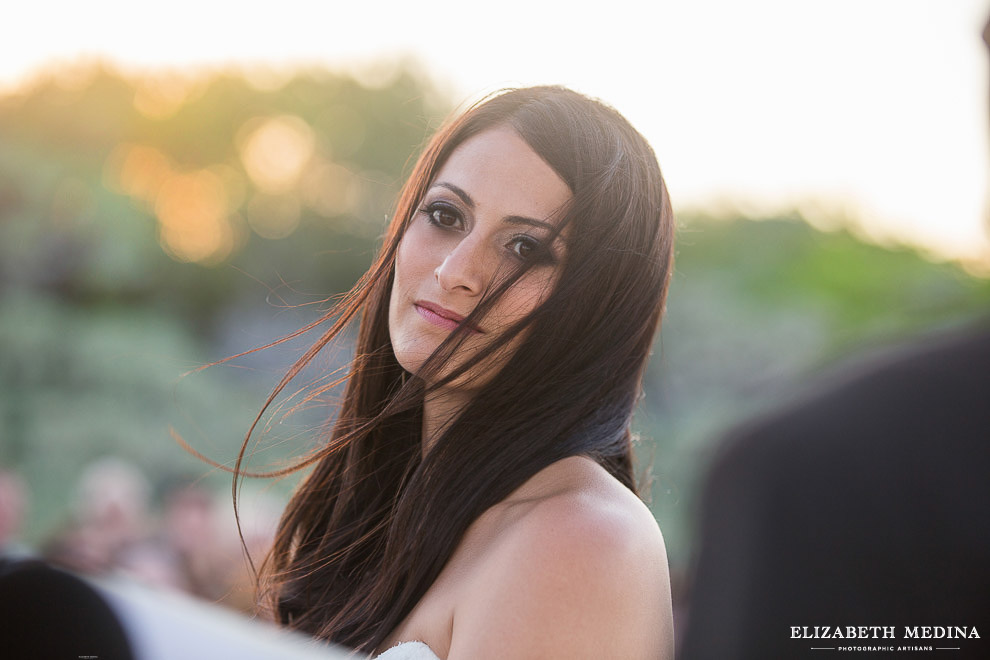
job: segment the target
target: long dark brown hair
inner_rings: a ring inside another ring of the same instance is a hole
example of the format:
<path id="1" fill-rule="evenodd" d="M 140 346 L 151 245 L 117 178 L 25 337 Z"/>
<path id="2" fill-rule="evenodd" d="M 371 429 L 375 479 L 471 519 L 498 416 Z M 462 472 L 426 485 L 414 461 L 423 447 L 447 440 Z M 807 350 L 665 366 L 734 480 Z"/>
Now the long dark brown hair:
<path id="1" fill-rule="evenodd" d="M 276 541 L 259 574 L 263 595 L 276 620 L 298 630 L 366 652 L 375 650 L 407 615 L 433 583 L 471 523 L 539 471 L 564 457 L 583 455 L 595 460 L 635 493 L 629 423 L 640 394 L 641 378 L 662 313 L 672 264 L 673 218 L 668 194 L 653 150 L 622 116 L 608 106 L 562 87 L 537 87 L 507 91 L 476 104 L 439 131 L 427 145 L 402 190 L 380 252 L 364 278 L 323 319 L 330 327 L 288 372 L 266 402 L 266 409 L 298 373 L 352 321 L 361 319 L 356 355 L 345 379 L 346 391 L 334 424 L 318 450 L 296 466 L 314 468 L 296 490 L 281 519 Z M 388 311 L 398 245 L 433 180 L 454 149 L 473 136 L 495 127 L 511 127 L 567 184 L 574 195 L 556 231 L 568 226 L 566 254 L 556 286 L 533 312 L 500 335 L 499 340 L 438 380 L 423 377 L 439 371 L 467 333 L 466 325 L 481 317 L 522 274 L 523 267 L 492 285 L 461 328 L 447 338 L 416 375 L 407 374 L 396 360 L 389 340 Z M 429 389 L 445 386 L 518 335 L 518 346 L 423 455 L 422 402 Z M 245 438 L 235 471 L 235 497 L 244 452 L 264 409 Z"/>

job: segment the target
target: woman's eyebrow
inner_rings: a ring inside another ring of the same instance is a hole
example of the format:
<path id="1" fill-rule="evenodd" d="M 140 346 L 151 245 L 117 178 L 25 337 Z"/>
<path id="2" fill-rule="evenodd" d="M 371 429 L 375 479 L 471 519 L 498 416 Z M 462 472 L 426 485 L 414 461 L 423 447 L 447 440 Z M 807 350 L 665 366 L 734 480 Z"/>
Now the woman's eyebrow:
<path id="1" fill-rule="evenodd" d="M 508 216 L 503 219 L 503 221 L 509 224 L 520 225 L 526 225 L 533 226 L 551 231 L 555 229 L 554 225 L 550 223 L 536 219 L 522 216 Z"/>
<path id="2" fill-rule="evenodd" d="M 434 185 L 443 187 L 451 191 L 459 197 L 467 206 L 473 210 L 475 207 L 475 202 L 467 192 L 454 184 L 447 182 L 438 182 Z"/>
<path id="3" fill-rule="evenodd" d="M 544 229 L 551 231 L 555 228 L 553 224 L 533 218 L 513 215 L 503 218 L 505 223 L 519 225 L 528 225 Z M 474 210 L 476 205 L 473 199 L 468 193 L 458 186 L 452 183 L 441 181 L 434 185 L 445 188 L 449 190 L 459 197 L 470 209 Z"/>

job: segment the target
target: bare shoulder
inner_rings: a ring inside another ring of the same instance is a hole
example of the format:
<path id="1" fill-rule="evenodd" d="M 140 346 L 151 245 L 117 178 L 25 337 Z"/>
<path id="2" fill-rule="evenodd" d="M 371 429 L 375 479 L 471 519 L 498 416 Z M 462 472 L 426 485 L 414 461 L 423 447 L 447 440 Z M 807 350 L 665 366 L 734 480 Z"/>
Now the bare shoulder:
<path id="1" fill-rule="evenodd" d="M 669 577 L 663 538 L 653 516 L 641 500 L 591 460 L 576 457 L 556 463 L 536 476 L 505 503 L 505 524 L 455 613 L 450 658 L 519 657 L 560 658 L 605 657 L 642 658 L 672 657 L 673 645 Z"/>
<path id="2" fill-rule="evenodd" d="M 559 472 L 547 475 L 546 493 L 537 499 L 506 533 L 512 542 L 507 548 L 507 554 L 522 552 L 536 560 L 546 555 L 559 564 L 565 557 L 580 563 L 610 562 L 614 560 L 626 560 L 638 567 L 640 561 L 648 565 L 660 561 L 666 568 L 666 555 L 662 535 L 652 513 L 638 497 L 602 468 L 588 459 L 576 457 L 555 464 Z"/>

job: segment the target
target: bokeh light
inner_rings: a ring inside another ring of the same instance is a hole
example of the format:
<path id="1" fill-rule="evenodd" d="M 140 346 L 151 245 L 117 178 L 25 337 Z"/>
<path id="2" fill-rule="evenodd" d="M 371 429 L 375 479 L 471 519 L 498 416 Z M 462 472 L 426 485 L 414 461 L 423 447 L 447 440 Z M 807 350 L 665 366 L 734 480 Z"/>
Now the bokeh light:
<path id="1" fill-rule="evenodd" d="M 287 192 L 294 189 L 315 151 L 315 137 L 312 129 L 304 120 L 293 116 L 281 116 L 272 118 L 254 119 L 244 124 L 238 134 L 238 146 L 245 169 L 256 186 L 264 192 L 274 194 Z"/>

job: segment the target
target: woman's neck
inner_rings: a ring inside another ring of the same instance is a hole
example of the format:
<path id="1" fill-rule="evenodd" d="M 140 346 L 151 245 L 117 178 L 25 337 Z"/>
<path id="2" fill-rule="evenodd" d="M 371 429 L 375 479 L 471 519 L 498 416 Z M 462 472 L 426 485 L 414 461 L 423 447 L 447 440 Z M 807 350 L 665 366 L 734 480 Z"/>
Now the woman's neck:
<path id="1" fill-rule="evenodd" d="M 425 396 L 423 408 L 422 443 L 422 452 L 423 458 L 445 429 L 466 405 L 470 399 L 469 395 L 463 392 L 444 390 L 445 391 L 430 392 Z"/>

